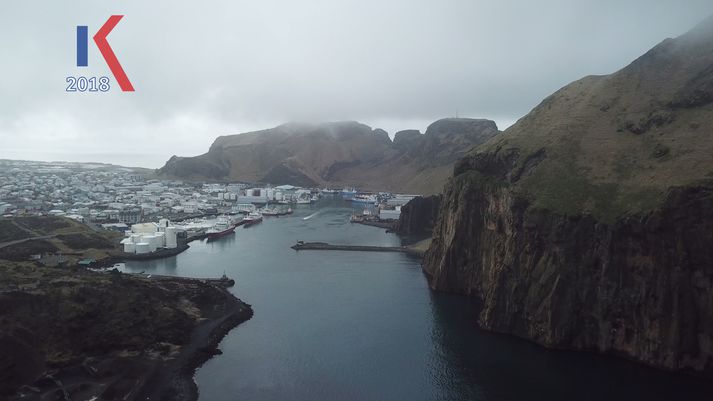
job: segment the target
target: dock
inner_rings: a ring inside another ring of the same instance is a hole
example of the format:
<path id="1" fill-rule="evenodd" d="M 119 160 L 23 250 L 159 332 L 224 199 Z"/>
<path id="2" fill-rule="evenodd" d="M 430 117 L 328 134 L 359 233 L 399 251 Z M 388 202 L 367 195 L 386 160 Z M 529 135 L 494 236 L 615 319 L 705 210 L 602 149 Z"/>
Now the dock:
<path id="1" fill-rule="evenodd" d="M 369 246 L 359 245 L 343 245 L 331 244 L 323 242 L 307 242 L 299 241 L 294 245 L 291 248 L 297 251 L 304 250 L 327 250 L 350 251 L 360 251 L 383 252 L 409 252 L 405 247 Z"/>
<path id="2" fill-rule="evenodd" d="M 398 246 L 394 247 L 384 246 L 352 245 L 331 244 L 324 242 L 309 242 L 299 241 L 294 245 L 290 247 L 296 251 L 305 250 L 325 250 L 348 251 L 388 252 L 399 252 L 422 258 L 430 245 L 431 239 L 429 238 L 407 246 Z"/>
<path id="3" fill-rule="evenodd" d="M 189 244 L 185 243 L 179 245 L 175 248 L 165 248 L 149 253 L 139 254 L 120 252 L 117 255 L 117 260 L 148 260 L 159 259 L 178 255 L 189 248 Z"/>

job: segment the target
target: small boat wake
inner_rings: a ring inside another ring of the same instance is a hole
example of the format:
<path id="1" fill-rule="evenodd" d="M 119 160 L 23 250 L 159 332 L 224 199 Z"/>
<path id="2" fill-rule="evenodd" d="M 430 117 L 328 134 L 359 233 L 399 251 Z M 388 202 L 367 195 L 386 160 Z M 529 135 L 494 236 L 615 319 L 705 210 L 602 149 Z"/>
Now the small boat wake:
<path id="1" fill-rule="evenodd" d="M 319 212 L 316 212 L 303 218 L 303 220 L 308 220 L 315 216 L 319 214 L 321 212 L 317 211 Z"/>

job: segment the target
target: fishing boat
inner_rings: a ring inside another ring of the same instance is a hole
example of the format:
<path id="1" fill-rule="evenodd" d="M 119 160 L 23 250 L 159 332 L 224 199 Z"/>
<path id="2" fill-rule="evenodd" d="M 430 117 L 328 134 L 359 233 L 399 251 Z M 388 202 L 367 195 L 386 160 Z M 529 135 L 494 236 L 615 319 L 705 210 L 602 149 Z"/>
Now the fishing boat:
<path id="1" fill-rule="evenodd" d="M 321 190 L 322 195 L 323 194 L 330 195 L 335 195 L 340 193 L 340 190 L 336 189 L 333 189 L 325 188 Z"/>
<path id="2" fill-rule="evenodd" d="M 274 207 L 270 208 L 266 207 L 262 209 L 261 208 L 260 213 L 264 216 L 283 216 L 288 214 L 292 214 L 292 209 L 290 208 L 287 209 Z"/>
<path id="3" fill-rule="evenodd" d="M 350 188 L 346 187 L 341 191 L 341 195 L 344 200 L 352 200 L 357 193 L 357 192 L 354 188 Z"/>
<path id="4" fill-rule="evenodd" d="M 363 222 L 366 221 L 371 220 L 375 217 L 371 211 L 371 210 L 365 208 L 361 214 L 353 213 L 351 217 L 350 218 L 350 222 L 353 223 Z"/>
<path id="5" fill-rule="evenodd" d="M 223 237 L 230 234 L 234 232 L 236 226 L 229 221 L 224 219 L 218 219 L 211 229 L 206 230 L 207 240 L 210 241 Z"/>
<path id="6" fill-rule="evenodd" d="M 275 207 L 270 207 L 269 201 L 268 201 L 263 208 L 258 211 L 264 216 L 279 216 L 283 214 L 279 208 Z"/>
<path id="7" fill-rule="evenodd" d="M 268 207 L 261 209 L 260 212 L 263 216 L 279 216 L 285 214 L 276 208 L 266 208 Z"/>
<path id="8" fill-rule="evenodd" d="M 246 228 L 253 225 L 261 223 L 263 219 L 263 215 L 261 213 L 257 212 L 250 212 L 243 220 L 243 224 Z"/>
<path id="9" fill-rule="evenodd" d="M 353 203 L 370 204 L 372 205 L 377 203 L 378 201 L 377 197 L 375 195 L 359 194 L 354 196 L 351 200 Z"/>
<path id="10" fill-rule="evenodd" d="M 310 191 L 306 190 L 299 190 L 295 192 L 295 203 L 298 204 L 309 204 L 312 202 L 311 197 L 312 199 Z"/>

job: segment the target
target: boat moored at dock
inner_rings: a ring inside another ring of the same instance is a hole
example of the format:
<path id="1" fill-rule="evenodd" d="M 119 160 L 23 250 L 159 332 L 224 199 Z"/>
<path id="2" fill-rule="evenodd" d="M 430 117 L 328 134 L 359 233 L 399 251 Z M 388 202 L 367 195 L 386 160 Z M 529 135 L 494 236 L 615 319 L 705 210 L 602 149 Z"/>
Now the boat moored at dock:
<path id="1" fill-rule="evenodd" d="M 245 228 L 249 227 L 253 225 L 261 223 L 263 219 L 263 217 L 262 213 L 256 212 L 250 212 L 243 220 L 243 224 Z"/>
<path id="2" fill-rule="evenodd" d="M 218 219 L 212 228 L 206 231 L 206 236 L 208 241 L 212 241 L 217 239 L 228 235 L 234 233 L 236 225 L 227 219 Z"/>
<path id="3" fill-rule="evenodd" d="M 345 187 L 341 192 L 341 195 L 344 200 L 352 200 L 357 193 L 357 189 Z"/>
<path id="4" fill-rule="evenodd" d="M 354 203 L 366 204 L 373 205 L 378 204 L 378 199 L 376 195 L 370 194 L 356 194 L 351 200 L 351 202 Z"/>
<path id="5" fill-rule="evenodd" d="M 294 213 L 293 212 L 292 208 L 286 208 L 288 209 L 274 207 L 270 208 L 269 207 L 265 207 L 259 211 L 263 216 L 274 216 L 278 217 Z"/>

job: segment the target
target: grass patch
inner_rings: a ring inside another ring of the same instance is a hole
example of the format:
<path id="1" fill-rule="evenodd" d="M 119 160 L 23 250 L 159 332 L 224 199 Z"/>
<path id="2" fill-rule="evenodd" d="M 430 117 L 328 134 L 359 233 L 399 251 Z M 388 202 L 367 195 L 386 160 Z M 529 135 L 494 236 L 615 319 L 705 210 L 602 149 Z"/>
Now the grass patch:
<path id="1" fill-rule="evenodd" d="M 603 223 L 612 224 L 621 216 L 647 210 L 653 210 L 660 206 L 664 198 L 662 190 L 658 188 L 644 187 L 638 189 L 624 188 L 620 184 L 608 183 L 598 184 L 592 183 L 574 169 L 559 168 L 555 165 L 548 165 L 536 172 L 532 179 L 524 182 L 523 188 L 526 194 L 532 201 L 534 207 L 556 211 L 568 215 L 575 215 L 583 213 L 589 213 Z"/>
<path id="2" fill-rule="evenodd" d="M 17 225 L 23 228 L 25 228 L 34 232 L 38 235 L 47 235 L 55 233 L 55 231 L 65 228 L 69 228 L 73 226 L 72 222 L 68 219 L 54 216 L 28 216 L 26 217 L 19 217 L 14 220 Z"/>
<path id="3" fill-rule="evenodd" d="M 12 261 L 23 261 L 28 259 L 32 254 L 50 253 L 54 253 L 58 251 L 58 248 L 50 242 L 46 240 L 33 240 L 13 245 L 2 248 L 0 248 L 0 259 Z"/>
<path id="4" fill-rule="evenodd" d="M 27 231 L 20 228 L 15 225 L 12 220 L 6 219 L 0 219 L 0 243 L 13 241 L 32 237 L 33 235 Z"/>
<path id="5" fill-rule="evenodd" d="M 483 189 L 504 187 L 509 185 L 508 183 L 497 179 L 489 175 L 486 175 L 474 170 L 469 170 L 460 174 L 454 178 L 454 184 L 459 188 L 466 188 L 471 187 Z"/>
<path id="6" fill-rule="evenodd" d="M 559 142 L 556 153 L 552 152 L 534 171 L 530 177 L 522 181 L 521 189 L 532 202 L 532 206 L 558 212 L 567 215 L 590 214 L 603 223 L 612 224 L 620 217 L 627 214 L 632 214 L 645 210 L 652 210 L 658 207 L 664 198 L 660 189 L 644 187 L 638 188 L 625 187 L 618 183 L 594 183 L 587 178 L 589 172 L 577 164 L 577 157 L 582 151 L 577 142 L 573 140 Z M 615 160 L 614 171 L 620 180 L 629 176 L 636 163 L 635 158 L 621 152 Z"/>
<path id="7" fill-rule="evenodd" d="M 108 249 L 113 248 L 113 243 L 108 239 L 102 236 L 98 232 L 93 235 L 79 234 L 66 234 L 57 236 L 57 239 L 61 240 L 67 247 L 77 250 L 90 248 L 101 249 Z"/>

